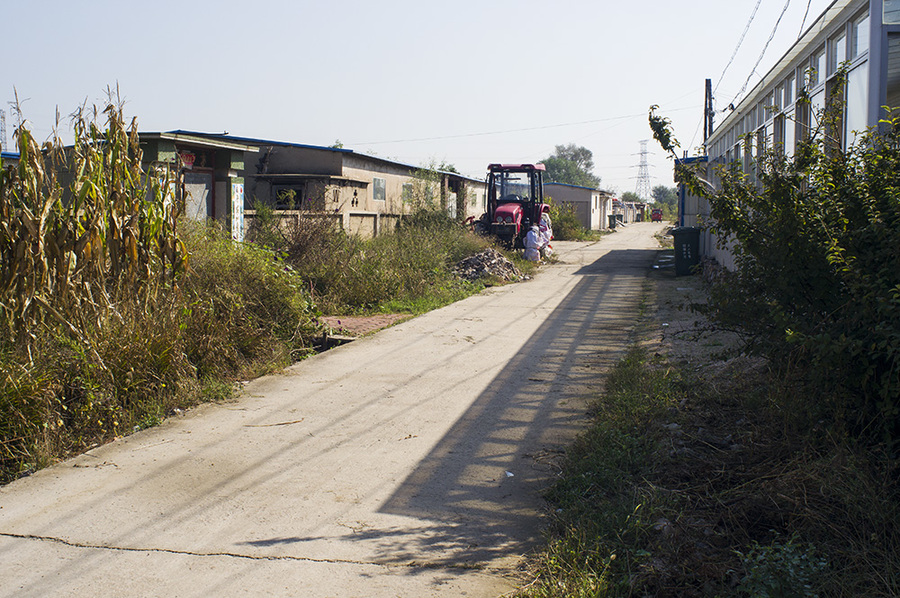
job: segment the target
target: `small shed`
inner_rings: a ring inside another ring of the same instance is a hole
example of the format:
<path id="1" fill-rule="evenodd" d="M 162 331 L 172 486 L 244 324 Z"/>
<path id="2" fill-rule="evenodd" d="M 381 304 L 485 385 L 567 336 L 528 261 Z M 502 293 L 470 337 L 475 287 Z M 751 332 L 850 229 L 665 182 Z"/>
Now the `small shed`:
<path id="1" fill-rule="evenodd" d="M 244 233 L 244 205 L 245 181 L 242 174 L 248 154 L 256 154 L 260 148 L 250 144 L 213 139 L 177 132 L 148 132 L 139 134 L 145 168 L 161 166 L 177 170 L 179 199 L 184 200 L 186 217 L 196 220 L 214 219 L 231 230 L 234 240 L 242 241 Z"/>
<path id="2" fill-rule="evenodd" d="M 612 195 L 605 191 L 593 188 L 561 183 L 550 182 L 552 183 L 544 183 L 544 195 L 551 197 L 555 203 L 571 206 L 578 217 L 582 227 L 588 230 L 600 230 L 608 227 L 608 215 L 612 213 Z"/>

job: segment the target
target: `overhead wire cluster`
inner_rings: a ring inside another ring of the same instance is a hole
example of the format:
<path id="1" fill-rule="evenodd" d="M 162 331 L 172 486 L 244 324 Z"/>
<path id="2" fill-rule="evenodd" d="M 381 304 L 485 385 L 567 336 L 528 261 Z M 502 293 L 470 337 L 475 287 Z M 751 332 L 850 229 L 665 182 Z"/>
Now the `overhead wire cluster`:
<path id="1" fill-rule="evenodd" d="M 751 80 L 774 38 L 792 0 L 786 0 L 765 44 L 749 74 L 738 92 L 722 111 L 732 108 L 739 97 L 745 93 Z M 760 7 L 762 0 L 757 0 L 753 9 L 729 61 L 724 68 L 713 91 L 713 99 L 725 75 L 739 51 Z M 806 9 L 798 38 L 802 35 L 812 2 L 812 0 L 808 0 Z M 692 147 L 700 127 L 704 121 L 706 114 L 698 124 L 691 142 Z"/>

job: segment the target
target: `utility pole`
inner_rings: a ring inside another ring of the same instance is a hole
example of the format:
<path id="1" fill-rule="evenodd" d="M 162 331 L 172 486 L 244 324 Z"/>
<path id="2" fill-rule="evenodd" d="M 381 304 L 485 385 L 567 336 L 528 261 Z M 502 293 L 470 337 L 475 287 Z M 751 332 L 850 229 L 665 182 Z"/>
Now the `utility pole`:
<path id="1" fill-rule="evenodd" d="M 639 171 L 637 179 L 636 189 L 635 193 L 644 201 L 649 201 L 651 198 L 651 184 L 649 170 L 649 165 L 647 159 L 649 152 L 647 149 L 648 140 L 640 140 L 641 145 Z"/>
<path id="2" fill-rule="evenodd" d="M 706 79 L 706 84 L 704 108 L 704 135 L 703 139 L 704 145 L 713 132 L 713 124 L 714 114 L 712 90 L 712 83 L 711 79 Z"/>

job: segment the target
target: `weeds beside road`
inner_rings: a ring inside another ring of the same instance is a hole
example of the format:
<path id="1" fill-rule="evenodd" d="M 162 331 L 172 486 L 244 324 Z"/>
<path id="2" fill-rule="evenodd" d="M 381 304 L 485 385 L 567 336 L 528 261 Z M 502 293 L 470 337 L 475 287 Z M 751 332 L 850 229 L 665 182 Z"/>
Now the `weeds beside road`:
<path id="1" fill-rule="evenodd" d="M 806 422 L 791 405 L 816 398 L 792 396 L 788 382 L 777 378 L 763 359 L 734 355 L 727 359 L 720 355 L 734 345 L 734 337 L 712 328 L 688 306 L 705 301 L 705 289 L 699 276 L 675 279 L 657 271 L 649 278 L 637 341 L 609 378 L 604 392 L 594 400 L 594 423 L 568 454 L 564 474 L 547 494 L 553 512 L 547 547 L 533 563 L 534 581 L 522 594 L 533 597 L 614 596 L 900 596 L 900 502 L 894 464 L 875 449 L 864 447 L 815 422 Z"/>
<path id="2" fill-rule="evenodd" d="M 465 282 L 452 272 L 453 263 L 489 245 L 438 210 L 424 210 L 405 218 L 398 229 L 369 240 L 348 236 L 312 214 L 287 229 L 260 218 L 250 243 L 238 244 L 217 227 L 186 221 L 175 193 L 179 164 L 164 165 L 144 173 L 135 120 L 129 125 L 112 97 L 100 124 L 78 113 L 75 148 L 64 148 L 59 138 L 40 147 L 24 126 L 17 131 L 20 162 L 0 171 L 0 411 L 0 484 L 107 441 L 153 425 L 169 415 L 201 402 L 231 397 L 235 382 L 275 371 L 311 353 L 322 330 L 320 316 L 387 312 L 420 313 L 468 296 L 497 281 Z"/>

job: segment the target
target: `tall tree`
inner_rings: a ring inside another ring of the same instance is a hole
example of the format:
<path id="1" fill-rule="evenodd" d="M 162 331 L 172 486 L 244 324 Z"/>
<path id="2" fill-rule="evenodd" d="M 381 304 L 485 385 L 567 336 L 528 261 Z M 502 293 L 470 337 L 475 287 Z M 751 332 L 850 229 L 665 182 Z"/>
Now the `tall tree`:
<path id="1" fill-rule="evenodd" d="M 546 177 L 549 182 L 556 182 L 594 188 L 599 188 L 601 179 L 592 173 L 594 167 L 592 153 L 589 149 L 573 144 L 556 145 L 554 154 L 542 161 L 546 168 Z"/>
<path id="2" fill-rule="evenodd" d="M 666 206 L 673 211 L 677 203 L 677 192 L 676 188 L 659 185 L 652 188 L 651 193 L 653 201 L 658 207 L 662 208 Z"/>

